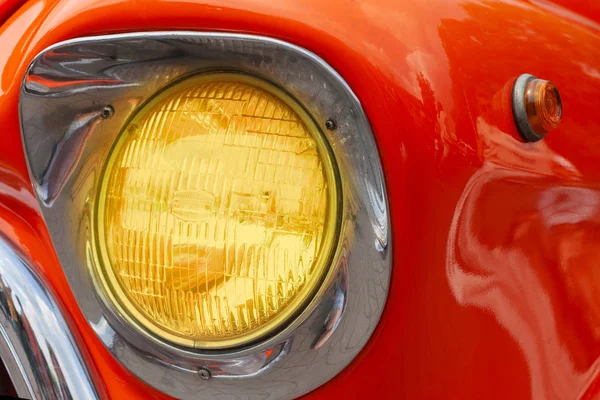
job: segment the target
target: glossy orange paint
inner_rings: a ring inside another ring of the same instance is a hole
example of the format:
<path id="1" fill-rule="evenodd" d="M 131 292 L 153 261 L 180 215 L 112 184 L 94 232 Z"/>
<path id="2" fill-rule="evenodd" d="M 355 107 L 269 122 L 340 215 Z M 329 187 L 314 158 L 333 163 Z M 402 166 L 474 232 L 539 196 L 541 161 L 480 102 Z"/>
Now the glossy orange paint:
<path id="1" fill-rule="evenodd" d="M 111 398 L 163 398 L 122 368 L 100 344 L 80 313 L 58 263 L 30 187 L 21 146 L 17 109 L 19 85 L 27 65 L 39 51 L 58 41 L 85 35 L 131 31 L 176 29 L 237 31 L 276 37 L 304 47 L 320 55 L 344 77 L 360 99 L 375 131 L 386 175 L 393 227 L 394 263 L 390 297 L 377 330 L 360 356 L 340 375 L 305 397 L 312 399 L 340 398 L 553 399 L 590 399 L 600 396 L 600 254 L 600 26 L 596 8 L 578 8 L 594 12 L 586 17 L 547 1 L 381 0 L 348 1 L 288 0 L 265 2 L 258 0 L 31 0 L 0 28 L 0 121 L 3 143 L 0 147 L 0 229 L 25 251 L 63 300 Z M 522 72 L 555 82 L 563 99 L 563 120 L 559 128 L 534 145 L 521 142 L 510 114 L 510 85 Z"/>
<path id="2" fill-rule="evenodd" d="M 28 0 L 0 0 L 0 25 L 14 12 L 24 3 Z"/>

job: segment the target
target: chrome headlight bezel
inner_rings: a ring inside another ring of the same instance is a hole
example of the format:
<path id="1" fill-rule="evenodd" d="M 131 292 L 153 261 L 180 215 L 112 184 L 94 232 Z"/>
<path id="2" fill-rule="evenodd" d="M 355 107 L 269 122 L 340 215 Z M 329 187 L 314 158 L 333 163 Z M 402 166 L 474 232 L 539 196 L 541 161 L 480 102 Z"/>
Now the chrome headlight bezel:
<path id="1" fill-rule="evenodd" d="M 44 50 L 30 65 L 22 85 L 20 112 L 25 151 L 34 188 L 56 250 L 76 299 L 84 315 L 103 343 L 119 361 L 141 379 L 171 396 L 186 397 L 225 393 L 264 398 L 266 388 L 272 397 L 294 397 L 310 391 L 335 375 L 355 357 L 371 335 L 383 310 L 389 286 L 391 263 L 389 212 L 381 163 L 370 126 L 358 100 L 341 77 L 318 56 L 288 43 L 264 37 L 221 33 L 175 32 L 156 32 L 100 36 L 66 41 Z M 90 234 L 90 215 L 99 185 L 100 174 L 110 148 L 124 124 L 154 92 L 185 75 L 210 70 L 232 70 L 256 75 L 286 90 L 305 107 L 325 134 L 339 166 L 343 188 L 343 214 L 339 245 L 329 277 L 307 308 L 284 329 L 266 340 L 243 348 L 213 351 L 183 348 L 164 342 L 115 309 L 102 291 L 97 290 L 89 263 L 93 263 Z M 206 382 L 198 380 L 198 370 L 215 378 Z"/>

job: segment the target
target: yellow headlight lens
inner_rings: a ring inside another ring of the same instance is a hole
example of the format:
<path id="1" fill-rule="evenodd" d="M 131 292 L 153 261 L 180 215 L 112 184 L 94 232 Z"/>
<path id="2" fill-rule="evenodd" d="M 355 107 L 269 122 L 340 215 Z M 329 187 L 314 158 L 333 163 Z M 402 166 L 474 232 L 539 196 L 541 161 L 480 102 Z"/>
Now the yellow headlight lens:
<path id="1" fill-rule="evenodd" d="M 190 78 L 168 88 L 143 107 L 124 130 L 110 155 L 104 174 L 95 217 L 101 282 L 122 312 L 161 338 L 183 345 L 201 348 L 221 348 L 246 344 L 277 330 L 303 309 L 327 274 L 336 243 L 339 216 L 337 170 L 324 137 L 300 106 L 280 90 L 261 80 L 238 74 L 207 74 Z"/>

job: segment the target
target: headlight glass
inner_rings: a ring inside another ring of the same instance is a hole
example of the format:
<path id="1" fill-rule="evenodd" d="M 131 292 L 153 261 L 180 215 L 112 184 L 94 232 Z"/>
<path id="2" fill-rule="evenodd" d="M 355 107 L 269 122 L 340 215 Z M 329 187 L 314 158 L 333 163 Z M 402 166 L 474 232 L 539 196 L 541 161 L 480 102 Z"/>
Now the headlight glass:
<path id="1" fill-rule="evenodd" d="M 160 338 L 182 345 L 200 348 L 223 348 L 247 344 L 276 331 L 303 309 L 326 276 L 336 244 L 340 213 L 339 186 L 337 168 L 325 138 L 300 105 L 279 89 L 264 81 L 243 74 L 213 73 L 188 78 L 167 88 L 152 99 L 127 124 L 112 150 L 104 170 L 95 216 L 95 234 L 99 252 L 98 275 L 107 292 L 124 312 Z"/>

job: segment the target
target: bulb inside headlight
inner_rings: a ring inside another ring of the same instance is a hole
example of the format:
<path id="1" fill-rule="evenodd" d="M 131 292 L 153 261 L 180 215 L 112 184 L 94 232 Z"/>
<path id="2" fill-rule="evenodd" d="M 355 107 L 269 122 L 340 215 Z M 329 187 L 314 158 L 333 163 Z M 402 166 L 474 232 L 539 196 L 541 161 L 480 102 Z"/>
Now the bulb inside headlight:
<path id="1" fill-rule="evenodd" d="M 279 89 L 259 79 L 240 74 L 214 73 L 188 78 L 165 89 L 144 106 L 125 127 L 110 154 L 104 172 L 94 220 L 99 259 L 99 281 L 126 314 L 158 337 L 184 346 L 211 349 L 244 345 L 279 331 L 308 304 L 327 274 L 336 245 L 341 208 L 337 168 L 326 139 L 301 106 Z"/>

